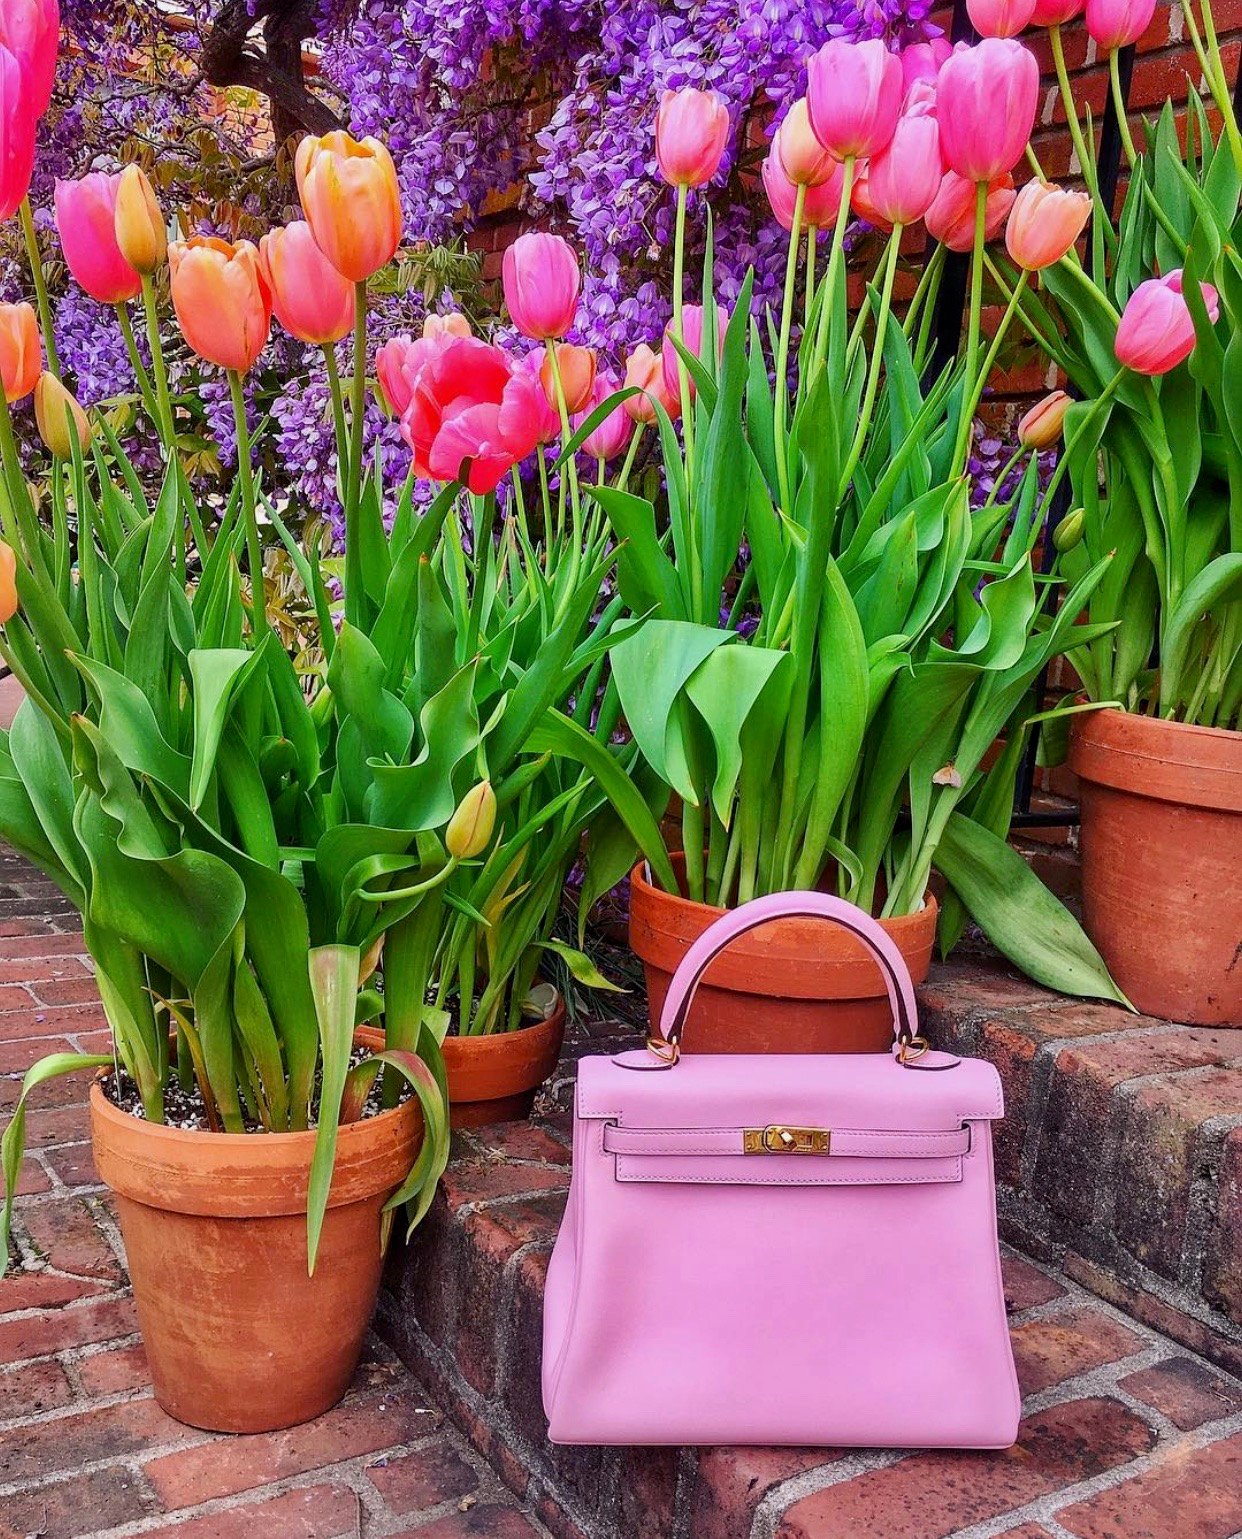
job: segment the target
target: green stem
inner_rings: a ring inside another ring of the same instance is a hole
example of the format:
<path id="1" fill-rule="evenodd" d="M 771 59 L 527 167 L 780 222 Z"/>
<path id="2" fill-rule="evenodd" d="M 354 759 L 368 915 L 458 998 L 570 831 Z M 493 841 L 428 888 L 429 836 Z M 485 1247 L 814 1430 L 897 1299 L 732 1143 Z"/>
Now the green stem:
<path id="1" fill-rule="evenodd" d="M 806 186 L 798 184 L 788 246 L 781 318 L 775 370 L 775 417 L 774 434 L 779 490 L 782 510 L 792 513 L 787 445 L 785 438 L 785 425 L 788 403 L 788 356 L 802 218 L 806 195 Z"/>
<path id="2" fill-rule="evenodd" d="M 637 420 L 634 425 L 624 461 L 616 483 L 618 489 L 623 490 L 627 488 L 629 479 L 643 433 L 645 424 Z"/>
<path id="3" fill-rule="evenodd" d="M 1213 14 L 1209 0 L 1202 0 L 1203 20 L 1207 43 L 1206 52 L 1201 45 L 1194 17 L 1192 0 L 1188 0 L 1182 9 L 1212 95 L 1221 114 L 1226 135 L 1229 140 L 1235 166 L 1242 175 L 1242 135 L 1225 71 Z"/>
<path id="4" fill-rule="evenodd" d="M 831 323 L 832 302 L 844 252 L 844 241 L 850 208 L 856 159 L 850 155 L 843 163 L 842 187 L 825 282 L 825 293 L 820 315 L 815 350 L 816 362 L 822 362 L 826 356 Z"/>
<path id="5" fill-rule="evenodd" d="M 967 416 L 972 419 L 981 402 L 986 383 L 994 366 L 1006 333 L 1018 308 L 1031 274 L 1023 268 L 1012 291 L 1005 311 L 987 352 L 972 394 Z"/>
<path id="6" fill-rule="evenodd" d="M 966 406 L 974 397 L 978 359 L 982 303 L 982 258 L 985 241 L 986 209 L 988 186 L 987 182 L 978 182 L 976 188 L 975 231 L 971 263 L 971 284 L 963 406 L 952 464 L 957 467 L 964 465 L 968 456 L 974 419 Z"/>
<path id="7" fill-rule="evenodd" d="M 146 328 L 154 375 L 157 407 L 157 427 L 164 453 L 164 463 L 170 467 L 176 462 L 176 440 L 175 425 L 159 323 L 156 292 L 153 278 L 149 275 L 142 275 L 142 290 Z M 179 581 L 184 581 L 186 568 L 185 555 L 185 535 L 183 519 L 178 518 L 176 522 L 174 549 L 175 570 Z"/>
<path id="8" fill-rule="evenodd" d="M 1072 143 L 1087 187 L 1091 195 L 1103 228 L 1111 234 L 1110 212 L 1104 207 L 1099 189 L 1094 153 L 1088 150 L 1078 115 L 1064 53 L 1060 25 L 1049 27 L 1049 41 Z"/>
<path id="9" fill-rule="evenodd" d="M 685 346 L 683 322 L 685 234 L 688 188 L 683 185 L 678 187 L 677 197 L 674 252 L 674 336 L 681 346 Z M 677 367 L 686 461 L 686 476 L 688 488 L 692 486 L 693 443 L 694 436 L 689 374 L 683 358 L 678 354 Z M 705 300 L 710 300 L 711 296 L 704 296 Z"/>
<path id="10" fill-rule="evenodd" d="M 242 377 L 237 371 L 229 370 L 228 375 L 236 433 L 238 466 L 246 524 L 246 535 L 251 588 L 251 606 L 253 645 L 258 646 L 266 630 L 266 614 L 261 545 L 259 537 L 249 430 L 246 419 Z"/>
<path id="11" fill-rule="evenodd" d="M 903 230 L 903 226 L 899 224 L 894 226 L 887 249 L 880 308 L 877 318 L 870 365 L 865 393 L 851 450 L 839 483 L 838 500 L 844 496 L 860 461 L 875 404 L 883 358 L 885 338 L 891 309 L 892 295 Z"/>
<path id="12" fill-rule="evenodd" d="M 351 385 L 350 447 L 346 472 L 345 522 L 346 564 L 345 596 L 347 617 L 356 621 L 361 611 L 363 595 L 362 586 L 361 552 L 359 546 L 358 517 L 361 499 L 363 446 L 367 375 L 366 343 L 367 327 L 367 290 L 365 281 L 355 284 L 356 299 L 353 356 L 353 374 Z"/>
<path id="13" fill-rule="evenodd" d="M 1126 103 L 1121 84 L 1119 68 L 1119 55 L 1116 49 L 1110 53 L 1109 63 L 1110 84 L 1117 122 L 1129 164 L 1132 168 L 1137 163 L 1138 155 L 1130 128 Z"/>
<path id="14" fill-rule="evenodd" d="M 19 212 L 22 230 L 32 275 L 40 324 L 49 371 L 59 379 L 61 372 L 54 334 L 48 293 L 45 281 L 30 201 L 28 196 L 21 201 Z"/>
<path id="15" fill-rule="evenodd" d="M 127 303 L 123 301 L 114 306 L 128 356 L 142 400 L 148 416 L 158 433 L 161 429 L 160 409 L 150 377 L 139 353 Z"/>
<path id="16" fill-rule="evenodd" d="M 350 458 L 350 449 L 344 399 L 334 343 L 322 347 L 333 415 L 334 435 L 337 451 L 337 473 L 338 495 L 343 502 Z"/>
<path id="17" fill-rule="evenodd" d="M 809 329 L 814 301 L 818 231 L 817 226 L 809 225 L 807 231 L 807 243 L 805 293 L 804 330 Z"/>

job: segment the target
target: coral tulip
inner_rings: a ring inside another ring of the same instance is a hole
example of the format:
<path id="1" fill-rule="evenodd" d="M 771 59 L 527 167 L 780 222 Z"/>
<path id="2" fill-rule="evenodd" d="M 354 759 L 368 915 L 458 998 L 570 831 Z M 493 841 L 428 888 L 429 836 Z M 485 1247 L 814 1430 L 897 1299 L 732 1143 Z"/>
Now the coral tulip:
<path id="1" fill-rule="evenodd" d="M 873 156 L 885 147 L 892 136 L 901 108 L 904 86 L 901 60 L 878 38 L 856 43 L 834 38 L 822 46 L 808 61 L 808 103 L 811 125 L 822 146 L 838 159 Z"/>
<path id="2" fill-rule="evenodd" d="M 57 0 L 0 0 L 0 44 L 15 56 L 25 77 L 27 93 L 36 116 L 42 116 L 51 102 L 58 51 L 60 19 Z"/>
<path id="3" fill-rule="evenodd" d="M 522 334 L 533 340 L 543 341 L 563 337 L 572 327 L 576 313 L 581 279 L 578 260 L 571 246 L 559 236 L 533 232 L 520 236 L 504 252 L 502 273 L 504 297 L 512 320 Z"/>
<path id="4" fill-rule="evenodd" d="M 655 122 L 655 147 L 660 172 L 665 181 L 676 188 L 703 185 L 716 174 L 722 160 L 729 133 L 729 114 L 723 97 L 714 90 L 703 91 L 687 86 L 675 91 L 665 91 L 658 109 Z"/>
<path id="5" fill-rule="evenodd" d="M 126 261 L 117 244 L 115 229 L 115 208 L 120 175 L 95 172 L 76 180 L 56 180 L 54 197 L 55 216 L 64 258 L 71 274 L 84 291 L 100 303 L 114 305 L 133 299 L 141 290 L 141 275 Z"/>
<path id="6" fill-rule="evenodd" d="M 167 252 L 167 231 L 163 214 L 150 182 L 140 167 L 131 163 L 123 168 L 116 186 L 114 209 L 114 233 L 119 252 L 128 265 L 142 275 L 153 275 L 164 263 Z"/>
<path id="7" fill-rule="evenodd" d="M 1085 0 L 1036 0 L 1035 8 L 1032 16 L 1032 25 L 1050 27 L 1063 25 L 1077 17 L 1084 9 Z"/>
<path id="8" fill-rule="evenodd" d="M 6 220 L 12 216 L 28 193 L 34 162 L 38 117 L 19 59 L 6 48 L 0 46 L 0 220 Z"/>
<path id="9" fill-rule="evenodd" d="M 990 181 L 1014 168 L 1026 150 L 1037 110 L 1040 76 L 1034 54 L 1013 39 L 987 38 L 974 47 L 958 49 L 944 65 L 937 82 L 937 108 L 943 157 L 949 169 L 971 182 Z"/>
<path id="10" fill-rule="evenodd" d="M 1086 28 L 1102 52 L 1111 52 L 1136 42 L 1148 28 L 1154 16 L 1155 0 L 1086 0 Z"/>
<path id="11" fill-rule="evenodd" d="M 335 269 L 352 283 L 363 283 L 392 259 L 401 240 L 401 205 L 396 169 L 387 148 L 372 136 L 359 140 L 339 129 L 318 138 L 307 136 L 298 146 L 294 162 L 300 201 L 316 243 Z"/>
<path id="12" fill-rule="evenodd" d="M 248 241 L 233 243 L 212 237 L 194 237 L 187 242 L 175 242 L 169 249 L 172 300 L 179 325 L 189 346 L 203 359 L 228 370 L 245 373 L 253 366 L 269 337 L 272 309 L 271 296 L 256 247 Z"/>
<path id="13" fill-rule="evenodd" d="M 705 341 L 704 330 L 704 311 L 701 305 L 684 305 L 682 313 L 682 334 L 684 349 L 694 356 L 702 358 Z M 662 356 L 663 375 L 666 390 L 673 395 L 679 393 L 679 367 L 680 357 L 672 340 L 674 322 L 670 320 L 665 329 Z M 718 351 L 723 353 L 725 331 L 728 324 L 728 315 L 718 303 L 715 307 Z M 692 373 L 686 370 L 691 398 L 693 398 L 696 388 Z"/>
<path id="14" fill-rule="evenodd" d="M 401 418 L 401 433 L 413 452 L 416 473 L 444 482 L 462 479 L 470 491 L 480 496 L 493 490 L 513 466 L 535 448 L 548 415 L 548 403 L 536 374 L 525 368 L 514 369 L 503 350 L 474 338 L 456 338 L 421 368 L 408 408 Z"/>
<path id="15" fill-rule="evenodd" d="M 813 187 L 829 182 L 839 170 L 839 163 L 821 145 L 811 129 L 806 98 L 798 98 L 790 108 L 775 135 L 774 149 L 787 178 L 792 184 Z"/>
<path id="16" fill-rule="evenodd" d="M 1196 338 L 1193 319 L 1183 293 L 1183 277 L 1180 269 L 1139 284 L 1131 295 L 1120 320 L 1115 339 L 1115 354 L 1122 365 L 1138 373 L 1151 376 L 1164 374 L 1184 361 L 1194 349 Z M 1214 324 L 1220 316 L 1217 291 L 1208 284 L 1200 284 L 1202 296 L 1210 321 Z"/>
<path id="17" fill-rule="evenodd" d="M 1014 38 L 1028 26 L 1033 18 L 1036 0 L 967 0 L 967 9 L 971 22 L 982 38 Z"/>
<path id="18" fill-rule="evenodd" d="M 947 38 L 942 37 L 911 45 L 903 49 L 899 56 L 902 68 L 903 85 L 907 94 L 916 83 L 925 82 L 934 86 L 943 65 L 952 54 L 953 48 Z"/>
<path id="19" fill-rule="evenodd" d="M 937 196 L 943 175 L 937 120 L 932 116 L 918 112 L 903 114 L 887 147 L 867 162 L 867 193 L 872 208 L 889 224 L 909 225 L 922 218 Z"/>
<path id="20" fill-rule="evenodd" d="M 43 368 L 42 348 L 35 311 L 29 303 L 0 304 L 0 377 L 5 399 L 10 404 L 26 397 L 34 390 Z"/>
<path id="21" fill-rule="evenodd" d="M 572 413 L 581 411 L 591 397 L 596 377 L 597 360 L 594 351 L 590 348 L 561 343 L 556 345 L 557 368 L 568 411 Z M 559 405 L 554 371 L 551 358 L 545 352 L 540 367 L 541 383 L 550 403 Z"/>
<path id="22" fill-rule="evenodd" d="M 4 541 L 0 539 L 0 624 L 6 624 L 17 611 L 19 604 L 16 579 L 17 561 L 15 551 Z"/>
<path id="23" fill-rule="evenodd" d="M 817 229 L 834 228 L 839 216 L 844 172 L 840 163 L 834 161 L 831 179 L 816 186 L 807 186 L 804 193 L 802 219 L 803 228 L 812 227 Z M 763 185 L 774 215 L 783 228 L 791 231 L 798 189 L 789 179 L 773 148 L 764 160 L 762 168 Z"/>
<path id="24" fill-rule="evenodd" d="M 870 162 L 864 161 L 857 168 L 851 191 L 851 209 L 854 214 L 875 229 L 883 233 L 890 233 L 893 227 L 891 222 L 874 205 L 871 198 L 869 183 L 869 172 Z"/>
<path id="25" fill-rule="evenodd" d="M 1041 451 L 1048 449 L 1058 442 L 1062 435 L 1066 415 L 1073 399 L 1063 390 L 1057 390 L 1050 393 L 1024 414 L 1018 425 L 1019 442 L 1025 447 Z"/>
<path id="26" fill-rule="evenodd" d="M 608 413 L 582 443 L 581 452 L 590 458 L 607 461 L 613 460 L 627 449 L 633 433 L 633 422 L 621 404 Z M 575 431 L 582 425 L 590 414 L 618 391 L 619 386 L 615 378 L 605 373 L 597 377 L 585 408 L 573 424 Z"/>
<path id="27" fill-rule="evenodd" d="M 34 406 L 37 426 L 42 442 L 56 458 L 68 460 L 73 457 L 75 446 L 80 453 L 88 447 L 92 433 L 90 422 L 84 410 L 75 398 L 53 374 L 44 371 L 34 389 Z"/>
<path id="28" fill-rule="evenodd" d="M 1039 271 L 1061 260 L 1073 247 L 1091 214 L 1091 197 L 1085 193 L 1034 180 L 1026 184 L 1017 195 L 1008 219 L 1006 231 L 1006 245 L 1012 259 L 1021 267 L 1029 271 Z"/>
<path id="29" fill-rule="evenodd" d="M 303 342 L 320 345 L 332 344 L 347 336 L 354 324 L 356 310 L 354 286 L 325 258 L 307 222 L 298 221 L 264 234 L 259 247 L 263 274 L 270 290 L 274 313 L 286 330 Z"/>
<path id="30" fill-rule="evenodd" d="M 660 405 L 671 419 L 675 419 L 681 410 L 677 389 L 670 390 L 666 384 L 662 359 L 647 343 L 641 343 L 631 352 L 627 360 L 624 384 L 628 388 L 635 388 L 643 393 L 626 399 L 625 410 L 634 421 L 646 424 L 656 420 L 656 402 Z"/>
<path id="31" fill-rule="evenodd" d="M 952 251 L 967 252 L 972 249 L 975 235 L 976 185 L 951 171 L 945 175 L 935 199 L 923 218 L 929 234 Z M 985 207 L 985 239 L 992 240 L 1000 232 L 1015 200 L 1013 177 L 1007 174 L 989 181 Z"/>

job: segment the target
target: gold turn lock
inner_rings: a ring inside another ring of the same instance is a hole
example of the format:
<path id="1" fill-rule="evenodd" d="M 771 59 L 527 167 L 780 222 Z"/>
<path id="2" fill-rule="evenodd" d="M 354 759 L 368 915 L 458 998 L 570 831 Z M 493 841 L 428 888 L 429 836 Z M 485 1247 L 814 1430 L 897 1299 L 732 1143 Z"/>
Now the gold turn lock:
<path id="1" fill-rule="evenodd" d="M 806 1154 L 827 1155 L 830 1151 L 831 1133 L 829 1129 L 785 1126 L 773 1124 L 761 1129 L 743 1129 L 743 1148 L 745 1154 Z"/>

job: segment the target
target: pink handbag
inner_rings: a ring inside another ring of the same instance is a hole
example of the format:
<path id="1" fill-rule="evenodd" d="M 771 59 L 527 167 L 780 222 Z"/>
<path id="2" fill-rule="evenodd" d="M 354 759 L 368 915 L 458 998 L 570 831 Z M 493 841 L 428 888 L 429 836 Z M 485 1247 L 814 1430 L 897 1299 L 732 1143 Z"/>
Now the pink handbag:
<path id="1" fill-rule="evenodd" d="M 582 1060 L 577 1084 L 572 1177 L 567 1213 L 550 1262 L 545 1295 L 543 1397 L 552 1442 L 599 1444 L 755 1444 L 1002 1448 L 1015 1441 L 1020 1409 L 999 1265 L 990 1123 L 1002 1115 L 1001 1082 L 990 1063 L 930 1052 L 919 1036 L 912 983 L 897 947 L 862 910 L 831 896 L 800 891 L 754 900 L 722 917 L 692 945 L 671 983 L 657 1035 L 644 1050 Z M 737 935 L 784 915 L 823 916 L 864 940 L 883 970 L 896 1023 L 893 1054 L 828 1055 L 680 1055 L 683 1026 L 696 987 L 711 960 Z"/>

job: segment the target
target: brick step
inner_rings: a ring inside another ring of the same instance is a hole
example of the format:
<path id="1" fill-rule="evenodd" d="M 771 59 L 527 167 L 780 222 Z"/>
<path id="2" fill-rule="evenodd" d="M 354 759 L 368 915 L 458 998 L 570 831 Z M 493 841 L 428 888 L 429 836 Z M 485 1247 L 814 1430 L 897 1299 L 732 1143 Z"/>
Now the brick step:
<path id="1" fill-rule="evenodd" d="M 1228 1539 L 1242 1530 L 1242 1253 L 1242 1033 L 1192 1030 L 1060 998 L 985 960 L 942 967 L 921 993 L 925 1025 L 936 1046 L 991 1057 L 1004 1078 L 1009 1113 L 996 1141 L 1003 1229 L 1028 1255 L 1007 1247 L 1003 1267 L 1025 1415 L 1016 1449 L 997 1454 L 745 1449 L 670 1450 L 554 1448 L 548 1444 L 539 1388 L 542 1299 L 547 1260 L 562 1216 L 569 1176 L 569 1105 L 577 1056 L 634 1045 L 631 1030 L 604 1022 L 582 1027 L 571 1042 L 543 1119 L 461 1135 L 442 1193 L 412 1246 L 392 1257 L 381 1307 L 381 1331 L 512 1489 L 559 1539 L 922 1539 L 1065 1539 Z"/>

